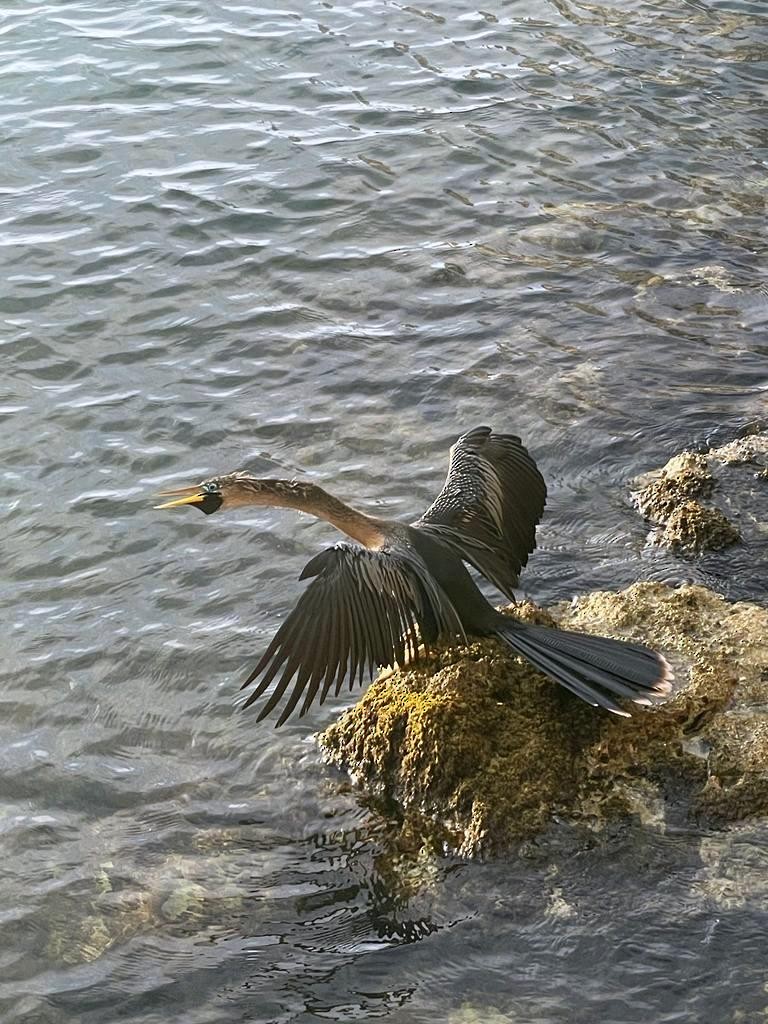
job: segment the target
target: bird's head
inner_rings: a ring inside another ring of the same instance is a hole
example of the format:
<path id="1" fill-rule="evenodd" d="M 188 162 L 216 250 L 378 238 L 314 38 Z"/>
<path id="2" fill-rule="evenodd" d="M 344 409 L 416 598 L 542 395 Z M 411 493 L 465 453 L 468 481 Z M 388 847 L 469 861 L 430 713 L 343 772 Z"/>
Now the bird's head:
<path id="1" fill-rule="evenodd" d="M 161 496 L 173 498 L 157 506 L 157 510 L 189 505 L 199 508 L 206 516 L 223 509 L 246 505 L 269 505 L 273 481 L 258 479 L 245 472 L 234 472 L 209 478 L 196 485 L 178 488 L 161 492 Z"/>

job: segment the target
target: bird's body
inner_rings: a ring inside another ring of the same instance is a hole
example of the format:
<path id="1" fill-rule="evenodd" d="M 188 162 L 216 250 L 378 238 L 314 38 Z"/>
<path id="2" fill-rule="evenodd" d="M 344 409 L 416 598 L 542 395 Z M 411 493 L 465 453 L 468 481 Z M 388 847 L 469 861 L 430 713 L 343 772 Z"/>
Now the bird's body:
<path id="1" fill-rule="evenodd" d="M 465 635 L 487 635 L 493 632 L 500 614 L 487 600 L 470 574 L 462 560 L 453 549 L 438 537 L 417 526 L 407 526 L 409 541 L 427 565 L 438 584 L 456 610 Z"/>
<path id="2" fill-rule="evenodd" d="M 256 505 L 294 508 L 322 518 L 352 539 L 324 550 L 307 564 L 300 578 L 312 580 L 243 685 L 256 685 L 244 706 L 273 688 L 258 717 L 268 715 L 287 695 L 276 724 L 281 724 L 298 706 L 303 715 L 317 698 L 322 703 L 332 688 L 337 694 L 345 680 L 361 682 L 378 668 L 415 660 L 438 641 L 492 634 L 585 701 L 626 716 L 614 699 L 623 696 L 641 704 L 669 693 L 671 673 L 665 660 L 647 648 L 612 639 L 526 625 L 497 611 L 485 598 L 464 564 L 469 563 L 512 601 L 519 574 L 535 545 L 535 527 L 543 511 L 547 488 L 533 460 L 516 435 L 494 434 L 487 426 L 464 433 L 452 448 L 448 476 L 441 493 L 421 517 L 411 524 L 361 513 L 313 483 L 260 479 L 239 471 L 179 490 L 184 496 L 158 507 L 193 504 L 209 514 L 223 506 Z"/>

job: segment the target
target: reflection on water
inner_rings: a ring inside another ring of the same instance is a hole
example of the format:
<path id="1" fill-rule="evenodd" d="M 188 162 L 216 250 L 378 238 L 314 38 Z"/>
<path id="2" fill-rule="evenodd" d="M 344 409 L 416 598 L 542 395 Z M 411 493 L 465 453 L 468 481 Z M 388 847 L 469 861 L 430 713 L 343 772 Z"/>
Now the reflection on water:
<path id="1" fill-rule="evenodd" d="M 335 702 L 278 732 L 232 709 L 237 682 L 296 597 L 302 564 L 332 538 L 324 527 L 276 510 L 214 519 L 153 514 L 151 492 L 231 467 L 316 478 L 368 511 L 411 517 L 430 502 L 443 476 L 448 445 L 461 430 L 485 421 L 528 438 L 550 485 L 550 506 L 524 586 L 541 601 L 642 578 L 702 578 L 735 597 L 764 599 L 764 545 L 687 564 L 644 546 L 645 527 L 628 504 L 628 481 L 681 448 L 720 442 L 767 413 L 764 112 L 766 12 L 749 2 L 517 3 L 483 8 L 299 0 L 293 7 L 54 0 L 3 15 L 6 161 L 0 195 L 4 265 L 1 404 L 5 491 L 0 816 L 5 872 L 0 918 L 0 1006 L 7 1020 L 31 1022 L 412 1020 L 441 1022 L 763 1020 L 766 831 L 761 824 L 713 834 L 668 817 L 589 836 L 559 828 L 503 865 L 457 864 L 398 849 L 318 756 L 311 738 L 343 705 Z"/>

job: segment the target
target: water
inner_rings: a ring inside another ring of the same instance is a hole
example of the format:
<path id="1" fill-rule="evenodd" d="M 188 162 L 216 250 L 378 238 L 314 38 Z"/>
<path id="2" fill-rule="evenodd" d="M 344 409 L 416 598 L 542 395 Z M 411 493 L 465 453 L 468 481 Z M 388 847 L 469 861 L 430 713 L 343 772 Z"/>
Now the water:
<path id="1" fill-rule="evenodd" d="M 238 681 L 298 595 L 302 564 L 333 537 L 324 526 L 270 509 L 217 518 L 151 511 L 153 491 L 236 467 L 314 478 L 365 510 L 412 517 L 429 503 L 442 479 L 448 446 L 460 430 L 487 422 L 527 438 L 551 486 L 549 509 L 524 587 L 542 602 L 642 578 L 705 578 L 733 597 L 764 600 L 764 544 L 687 564 L 644 546 L 646 528 L 628 503 L 628 481 L 683 447 L 720 442 L 768 414 L 765 245 L 765 92 L 768 34 L 763 4 L 744 2 L 519 2 L 470 6 L 298 0 L 290 7 L 190 0 L 186 3 L 73 1 L 9 6 L 1 13 L 4 166 L 0 190 L 3 265 L 1 401 L 4 493 L 2 615 L 0 1014 L 19 1024 L 269 1021 L 519 1022 L 762 1021 L 767 999 L 764 968 L 766 824 L 717 833 L 676 819 L 584 837 L 562 825 L 503 864 L 399 864 L 380 829 L 339 776 L 320 764 L 311 736 L 345 706 L 341 699 L 278 731 L 233 708 Z"/>

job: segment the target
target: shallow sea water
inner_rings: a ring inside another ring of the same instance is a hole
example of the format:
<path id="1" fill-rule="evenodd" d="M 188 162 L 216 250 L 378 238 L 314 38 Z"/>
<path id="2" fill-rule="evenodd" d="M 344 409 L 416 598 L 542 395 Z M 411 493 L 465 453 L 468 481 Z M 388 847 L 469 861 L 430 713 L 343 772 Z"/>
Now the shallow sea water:
<path id="1" fill-rule="evenodd" d="M 353 698 L 336 700 L 278 731 L 235 707 L 238 682 L 297 597 L 303 562 L 334 538 L 325 526 L 273 509 L 216 517 L 152 511 L 154 491 L 232 468 L 315 479 L 365 510 L 412 518 L 437 493 L 454 436 L 482 422 L 527 439 L 550 485 L 550 502 L 523 588 L 541 602 L 643 579 L 702 579 L 734 598 L 765 600 L 766 536 L 734 552 L 686 563 L 646 546 L 646 527 L 628 502 L 629 481 L 682 448 L 722 442 L 768 416 L 767 282 L 765 229 L 768 18 L 763 3 L 685 0 L 409 4 L 371 0 L 262 6 L 212 0 L 22 3 L 0 12 L 2 98 L 0 412 L 4 493 L 0 747 L 0 1015 L 21 1024 L 369 1021 L 507 1024 L 764 1021 L 768 1002 L 768 824 L 715 832 L 670 816 L 578 836 L 562 824 L 503 863 L 396 863 L 379 825 L 319 757 L 312 737 Z"/>

